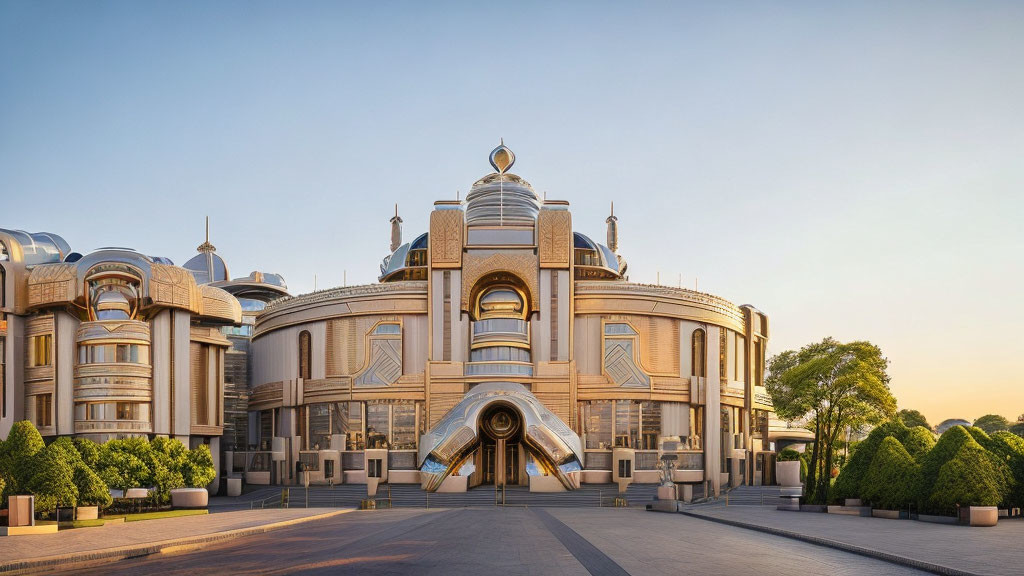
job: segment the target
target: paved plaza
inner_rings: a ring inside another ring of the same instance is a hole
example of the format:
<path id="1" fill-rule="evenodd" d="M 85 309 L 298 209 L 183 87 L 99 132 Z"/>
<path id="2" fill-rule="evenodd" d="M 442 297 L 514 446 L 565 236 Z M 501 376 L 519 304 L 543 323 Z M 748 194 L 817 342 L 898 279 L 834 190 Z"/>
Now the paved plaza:
<path id="1" fill-rule="evenodd" d="M 513 508 L 467 509 L 437 510 L 395 510 L 352 513 L 173 554 L 164 553 L 80 570 L 77 574 L 257 574 L 313 573 L 380 574 L 509 574 L 610 575 L 625 574 L 818 575 L 918 574 L 922 572 L 853 554 L 675 514 L 658 514 L 636 509 L 582 508 Z"/>
<path id="2" fill-rule="evenodd" d="M 688 507 L 688 513 L 771 530 L 891 555 L 917 562 L 967 573 L 999 575 L 1018 575 L 1024 573 L 1024 519 L 1001 520 L 995 527 L 976 528 L 902 520 L 893 520 L 830 514 L 778 511 L 772 507 L 703 505 Z"/>

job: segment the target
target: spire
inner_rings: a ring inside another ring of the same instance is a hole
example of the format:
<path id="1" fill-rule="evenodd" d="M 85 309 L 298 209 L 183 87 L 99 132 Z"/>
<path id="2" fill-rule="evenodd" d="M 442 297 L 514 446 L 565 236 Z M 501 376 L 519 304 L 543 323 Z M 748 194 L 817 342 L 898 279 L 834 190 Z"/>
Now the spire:
<path id="1" fill-rule="evenodd" d="M 206 227 L 205 240 L 202 244 L 197 247 L 197 251 L 201 253 L 211 253 L 216 251 L 216 248 L 210 243 L 209 224 L 209 218 L 210 217 L 206 216 Z"/>
<path id="2" fill-rule="evenodd" d="M 403 221 L 398 214 L 398 205 L 396 202 L 395 207 L 395 215 L 390 219 L 391 227 L 391 238 L 390 251 L 395 252 L 402 243 L 402 230 L 401 225 Z"/>
<path id="3" fill-rule="evenodd" d="M 606 220 L 607 228 L 607 246 L 613 252 L 617 252 L 619 239 L 618 234 L 617 218 L 614 214 L 614 202 L 611 202 L 610 214 Z"/>

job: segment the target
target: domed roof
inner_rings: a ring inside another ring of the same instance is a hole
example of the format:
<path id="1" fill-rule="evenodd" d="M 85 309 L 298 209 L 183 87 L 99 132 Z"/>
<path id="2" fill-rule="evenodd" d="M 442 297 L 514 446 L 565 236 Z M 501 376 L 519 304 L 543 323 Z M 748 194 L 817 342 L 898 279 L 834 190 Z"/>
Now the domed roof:
<path id="1" fill-rule="evenodd" d="M 488 175 L 475 182 L 466 198 L 466 225 L 494 225 L 499 226 L 535 224 L 542 203 L 540 198 L 529 183 L 518 176 L 506 172 L 514 164 L 515 156 L 503 143 L 491 152 L 489 159 L 496 172 Z"/>

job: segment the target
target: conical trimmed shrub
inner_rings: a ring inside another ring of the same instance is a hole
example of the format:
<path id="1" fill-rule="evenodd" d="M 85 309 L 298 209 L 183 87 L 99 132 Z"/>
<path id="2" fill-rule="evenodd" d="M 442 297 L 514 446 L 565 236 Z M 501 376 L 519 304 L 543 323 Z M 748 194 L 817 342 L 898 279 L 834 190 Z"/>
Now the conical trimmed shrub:
<path id="1" fill-rule="evenodd" d="M 847 498 L 861 498 L 861 483 L 880 445 L 885 438 L 892 437 L 901 442 L 906 436 L 909 430 L 900 420 L 892 420 L 881 424 L 871 431 L 866 439 L 859 443 L 846 464 L 841 469 L 832 489 L 832 496 L 834 500 L 841 502 Z"/>
<path id="2" fill-rule="evenodd" d="M 930 510 L 948 513 L 959 507 L 974 506 L 996 506 L 1004 502 L 1008 495 L 1012 482 L 1012 477 L 1007 465 L 972 439 L 959 448 L 954 457 L 942 465 L 927 503 Z"/>
<path id="3" fill-rule="evenodd" d="M 861 497 L 877 508 L 890 509 L 903 508 L 915 500 L 915 488 L 920 467 L 900 442 L 893 435 L 883 439 L 861 482 L 860 493 Z"/>

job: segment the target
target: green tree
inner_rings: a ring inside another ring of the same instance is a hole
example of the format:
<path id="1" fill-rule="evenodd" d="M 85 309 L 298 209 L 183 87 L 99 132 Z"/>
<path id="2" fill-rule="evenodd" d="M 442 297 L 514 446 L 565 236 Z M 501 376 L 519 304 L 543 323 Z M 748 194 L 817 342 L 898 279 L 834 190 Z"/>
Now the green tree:
<path id="1" fill-rule="evenodd" d="M 94 441 L 84 438 L 75 438 L 73 442 L 76 449 L 86 465 L 95 470 L 99 459 L 100 446 Z"/>
<path id="2" fill-rule="evenodd" d="M 840 436 L 847 427 L 858 428 L 865 424 L 880 422 L 896 414 L 896 402 L 888 386 L 887 362 L 878 346 L 862 341 L 843 343 L 827 337 L 822 342 L 810 344 L 797 351 L 786 351 L 773 357 L 769 363 L 770 373 L 766 383 L 777 414 L 787 421 L 809 417 L 814 436 L 807 483 L 809 502 L 826 503 L 829 496 L 830 471 Z"/>
<path id="3" fill-rule="evenodd" d="M 158 501 L 165 502 L 169 499 L 170 490 L 185 486 L 185 481 L 183 475 L 187 460 L 187 450 L 179 440 L 159 437 L 150 442 L 151 452 L 150 467 L 152 471 L 153 481 Z"/>
<path id="4" fill-rule="evenodd" d="M 952 458 L 941 467 L 928 500 L 928 507 L 933 511 L 948 512 L 953 510 L 958 506 L 997 506 L 1006 500 L 1012 485 L 1012 477 L 1007 465 L 972 439 L 963 444 Z"/>
<path id="5" fill-rule="evenodd" d="M 129 438 L 111 440 L 102 445 L 98 459 L 98 473 L 102 480 L 110 487 L 121 490 L 138 487 L 147 487 L 153 485 L 153 474 L 151 466 L 152 457 L 150 445 L 146 439 L 138 438 Z"/>
<path id="6" fill-rule="evenodd" d="M 32 460 L 45 446 L 43 439 L 33 424 L 26 420 L 17 422 L 13 425 L 0 452 L 0 473 L 7 479 L 7 485 L 3 497 L 2 505 L 6 507 L 7 497 L 11 495 L 25 493 L 34 472 Z"/>
<path id="7" fill-rule="evenodd" d="M 1012 424 L 1008 429 L 1009 432 L 1014 434 L 1020 437 L 1024 438 L 1024 422 L 1019 422 Z"/>
<path id="8" fill-rule="evenodd" d="M 211 452 L 208 445 L 202 444 L 188 452 L 187 462 L 183 472 L 185 484 L 190 487 L 200 488 L 208 485 L 215 478 L 216 474 Z"/>
<path id="9" fill-rule="evenodd" d="M 60 446 L 51 445 L 44 448 L 36 453 L 32 458 L 31 466 L 33 473 L 27 485 L 27 491 L 35 495 L 35 507 L 38 512 L 49 513 L 54 511 L 57 506 L 76 506 L 78 497 L 78 490 L 74 481 L 73 470 L 64 448 Z"/>
<path id="10" fill-rule="evenodd" d="M 933 448 L 920 459 L 921 467 L 915 491 L 920 509 L 926 511 L 946 513 L 951 510 L 936 509 L 932 508 L 929 502 L 937 479 L 942 466 L 952 460 L 963 446 L 970 443 L 978 444 L 967 429 L 958 425 L 950 428 L 940 436 Z"/>
<path id="11" fill-rule="evenodd" d="M 78 491 L 79 500 L 79 504 L 85 506 L 98 506 L 102 508 L 109 506 L 112 502 L 108 486 L 103 481 L 98 475 L 83 462 L 81 462 L 73 469 L 73 481 Z"/>
<path id="12" fill-rule="evenodd" d="M 989 414 L 980 417 L 976 420 L 973 425 L 989 434 L 999 431 L 1009 429 L 1010 423 L 1005 417 L 994 414 Z"/>
<path id="13" fill-rule="evenodd" d="M 889 436 L 883 439 L 861 483 L 861 497 L 870 502 L 873 506 L 885 509 L 896 509 L 906 506 L 915 500 L 914 493 L 919 467 L 912 456 L 895 437 Z"/>
<path id="14" fill-rule="evenodd" d="M 904 425 L 910 428 L 917 426 L 921 426 L 930 430 L 932 428 L 925 416 L 920 411 L 911 409 L 902 409 L 897 414 L 898 418 L 902 421 Z"/>

